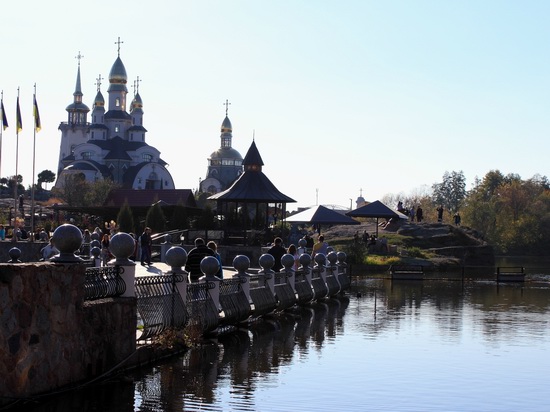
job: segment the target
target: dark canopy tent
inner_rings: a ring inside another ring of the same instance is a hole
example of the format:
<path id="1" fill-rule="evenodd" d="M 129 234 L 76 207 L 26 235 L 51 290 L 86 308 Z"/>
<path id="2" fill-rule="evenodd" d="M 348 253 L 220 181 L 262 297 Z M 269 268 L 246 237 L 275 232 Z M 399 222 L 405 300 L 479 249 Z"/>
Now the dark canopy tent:
<path id="1" fill-rule="evenodd" d="M 240 232 L 240 238 L 247 244 L 247 230 L 257 230 L 265 232 L 269 227 L 270 205 L 274 205 L 272 209 L 274 214 L 282 218 L 286 213 L 286 203 L 293 203 L 295 200 L 281 193 L 262 171 L 263 161 L 256 146 L 253 141 L 243 161 L 244 172 L 228 189 L 213 195 L 207 199 L 217 201 L 217 214 L 223 216 L 223 226 L 227 233 L 232 231 Z"/>
<path id="2" fill-rule="evenodd" d="M 361 223 L 339 212 L 321 205 L 319 205 L 290 216 L 285 220 L 290 223 L 302 223 L 316 225 L 320 230 L 321 225 L 353 225 Z"/>
<path id="3" fill-rule="evenodd" d="M 378 235 L 378 222 L 379 218 L 384 218 L 388 220 L 392 218 L 397 219 L 407 219 L 407 216 L 397 211 L 391 209 L 378 200 L 358 208 L 346 213 L 347 216 L 354 217 L 363 217 L 376 218 L 376 235 Z"/>

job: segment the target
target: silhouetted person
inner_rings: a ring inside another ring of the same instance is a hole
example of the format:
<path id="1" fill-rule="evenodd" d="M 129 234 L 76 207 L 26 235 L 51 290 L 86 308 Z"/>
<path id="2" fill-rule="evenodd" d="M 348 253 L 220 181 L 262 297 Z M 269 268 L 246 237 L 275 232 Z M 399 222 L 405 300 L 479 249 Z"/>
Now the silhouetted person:
<path id="1" fill-rule="evenodd" d="M 201 238 L 197 238 L 195 241 L 195 248 L 191 249 L 189 253 L 185 269 L 189 273 L 190 281 L 193 282 L 198 282 L 199 279 L 203 274 L 200 268 L 200 264 L 203 258 L 207 256 L 215 256 L 214 251 L 205 245 L 205 241 Z"/>
<path id="2" fill-rule="evenodd" d="M 285 248 L 282 245 L 282 240 L 279 236 L 274 239 L 274 243 L 273 246 L 269 249 L 267 253 L 273 256 L 275 260 L 275 263 L 272 269 L 277 272 L 281 270 L 283 267 L 281 261 L 282 256 L 287 253 Z"/>

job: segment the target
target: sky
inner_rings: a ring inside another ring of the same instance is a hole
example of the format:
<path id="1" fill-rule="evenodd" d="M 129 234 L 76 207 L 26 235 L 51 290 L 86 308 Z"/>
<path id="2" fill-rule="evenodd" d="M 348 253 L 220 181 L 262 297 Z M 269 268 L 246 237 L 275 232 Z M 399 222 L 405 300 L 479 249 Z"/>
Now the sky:
<path id="1" fill-rule="evenodd" d="M 103 77 L 102 93 L 107 96 L 108 74 L 117 56 L 117 38 L 122 40 L 120 55 L 129 76 L 129 93 L 133 93 L 132 82 L 139 76 L 147 143 L 159 149 L 179 189 L 195 189 L 206 176 L 208 156 L 220 147 L 220 127 L 225 116 L 225 99 L 231 103 L 228 110 L 233 127 L 233 147 L 244 156 L 254 139 L 264 161 L 263 171 L 279 190 L 297 201 L 288 210 L 320 204 L 353 207 L 360 193 L 369 202 L 391 194 L 406 195 L 428 189 L 448 171 L 463 171 L 468 189 L 490 170 L 519 174 L 523 178 L 548 174 L 550 119 L 550 24 L 550 1 L 475 1 L 265 0 L 219 0 L 95 1 L 91 3 L 58 0 L 54 1 L 10 1 L 2 5 L 0 32 L 2 49 L 0 84 L 9 125 L 2 135 L 0 176 L 14 176 L 16 167 L 26 187 L 32 184 L 33 154 L 35 175 L 46 169 L 57 172 L 60 138 L 59 123 L 67 120 L 66 106 L 73 102 L 79 51 L 84 56 L 81 61 L 83 101 L 92 109 L 98 75 Z M 35 85 L 42 126 L 33 145 L 32 99 Z M 16 149 L 15 110 L 18 86 L 23 124 Z"/>

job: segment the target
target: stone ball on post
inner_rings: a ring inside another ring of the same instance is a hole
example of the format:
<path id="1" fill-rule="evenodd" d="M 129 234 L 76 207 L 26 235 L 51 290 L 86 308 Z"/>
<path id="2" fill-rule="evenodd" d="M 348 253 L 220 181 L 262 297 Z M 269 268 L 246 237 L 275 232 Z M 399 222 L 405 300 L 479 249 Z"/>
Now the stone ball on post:
<path id="1" fill-rule="evenodd" d="M 333 251 L 332 251 L 328 253 L 326 257 L 330 264 L 331 265 L 335 265 L 337 261 L 337 253 Z"/>
<path id="2" fill-rule="evenodd" d="M 337 254 L 338 263 L 342 264 L 346 262 L 347 256 L 345 252 L 339 251 Z"/>
<path id="3" fill-rule="evenodd" d="M 270 254 L 265 253 L 267 254 L 262 254 L 259 259 L 259 265 L 266 271 L 270 270 L 274 265 L 275 261 L 274 257 Z"/>
<path id="4" fill-rule="evenodd" d="M 64 262 L 68 263 L 75 262 L 81 262 L 84 260 L 75 254 L 75 252 L 80 249 L 83 242 L 83 236 L 81 230 L 73 224 L 63 224 L 56 228 L 52 236 L 53 245 L 61 252 L 50 260 L 53 262 Z"/>
<path id="5" fill-rule="evenodd" d="M 293 256 L 290 254 L 286 254 L 281 257 L 281 263 L 285 269 L 286 270 L 288 270 L 292 268 L 294 264 L 295 261 Z"/>
<path id="6" fill-rule="evenodd" d="M 128 258 L 133 255 L 135 248 L 135 240 L 130 234 L 123 232 L 119 232 L 114 235 L 110 238 L 109 249 L 111 253 L 115 256 L 115 260 L 114 265 L 127 266 L 135 265 L 135 263 Z"/>
<path id="7" fill-rule="evenodd" d="M 302 253 L 299 258 L 299 262 L 302 267 L 309 267 L 311 263 L 311 256 L 307 253 Z"/>
<path id="8" fill-rule="evenodd" d="M 165 258 L 166 263 L 171 267 L 173 273 L 183 273 L 182 267 L 186 264 L 188 256 L 186 251 L 183 247 L 179 246 L 174 246 L 166 251 Z"/>
<path id="9" fill-rule="evenodd" d="M 246 272 L 250 266 L 250 259 L 245 255 L 238 255 L 234 258 L 233 263 L 233 267 L 237 270 L 238 274 L 242 274 L 246 273 Z"/>
<path id="10" fill-rule="evenodd" d="M 201 270 L 205 275 L 208 280 L 214 279 L 217 272 L 218 274 L 219 268 L 219 263 L 216 257 L 210 256 L 205 256 L 201 261 L 200 266 Z"/>
<path id="11" fill-rule="evenodd" d="M 321 253 L 317 253 L 314 258 L 314 262 L 315 261 L 317 265 L 322 266 L 324 265 L 326 261 L 326 257 L 325 254 Z"/>
<path id="12" fill-rule="evenodd" d="M 9 251 L 8 253 L 11 259 L 9 262 L 10 263 L 21 263 L 21 261 L 19 259 L 21 255 L 21 251 L 20 249 L 16 247 L 12 247 Z"/>

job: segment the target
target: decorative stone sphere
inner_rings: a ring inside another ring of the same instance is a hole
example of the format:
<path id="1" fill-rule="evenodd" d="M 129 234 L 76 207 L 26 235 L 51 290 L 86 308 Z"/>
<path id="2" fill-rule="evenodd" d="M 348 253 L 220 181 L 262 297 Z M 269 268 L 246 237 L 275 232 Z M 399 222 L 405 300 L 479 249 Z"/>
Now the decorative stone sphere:
<path id="1" fill-rule="evenodd" d="M 16 247 L 12 247 L 9 251 L 8 253 L 11 259 L 10 263 L 21 263 L 21 261 L 19 259 L 21 255 L 21 251 L 20 249 Z"/>
<path id="2" fill-rule="evenodd" d="M 250 259 L 245 255 L 238 255 L 234 258 L 233 262 L 233 266 L 237 271 L 240 274 L 246 272 L 250 266 Z"/>
<path id="3" fill-rule="evenodd" d="M 216 257 L 212 256 L 207 256 L 202 259 L 200 265 L 201 271 L 205 274 L 208 279 L 214 278 L 216 274 L 219 270 L 219 263 Z"/>
<path id="4" fill-rule="evenodd" d="M 310 255 L 306 253 L 303 253 L 299 258 L 299 262 L 302 267 L 309 267 L 310 263 L 311 265 L 311 260 L 312 260 Z"/>
<path id="5" fill-rule="evenodd" d="M 304 248 L 307 246 L 307 240 L 303 238 L 301 238 L 298 242 L 299 247 Z"/>
<path id="6" fill-rule="evenodd" d="M 346 262 L 347 256 L 345 252 L 340 251 L 340 252 L 337 253 L 338 262 L 341 264 Z"/>
<path id="7" fill-rule="evenodd" d="M 317 265 L 323 266 L 325 264 L 326 260 L 326 256 L 322 253 L 317 253 L 314 258 L 314 262 L 315 261 Z"/>
<path id="8" fill-rule="evenodd" d="M 275 260 L 273 256 L 269 254 L 262 254 L 259 259 L 259 264 L 264 270 L 265 271 L 269 270 L 274 266 L 275 262 Z"/>
<path id="9" fill-rule="evenodd" d="M 91 248 L 90 252 L 93 257 L 97 259 L 98 258 L 99 258 L 101 253 L 101 249 L 99 247 L 95 246 Z"/>
<path id="10" fill-rule="evenodd" d="M 182 267 L 186 264 L 188 256 L 186 251 L 183 247 L 179 246 L 174 246 L 166 251 L 165 258 L 166 263 L 171 266 L 173 272 L 182 272 Z"/>
<path id="11" fill-rule="evenodd" d="M 92 241 L 100 241 L 100 237 L 98 233 L 94 231 L 94 232 L 91 233 L 90 237 Z"/>
<path id="12" fill-rule="evenodd" d="M 333 247 L 329 246 L 327 248 L 327 254 L 334 251 Z"/>
<path id="13" fill-rule="evenodd" d="M 285 268 L 286 269 L 291 269 L 294 264 L 294 256 L 293 256 L 290 254 L 286 254 L 281 257 L 281 263 Z"/>
<path id="14" fill-rule="evenodd" d="M 99 240 L 95 239 L 90 242 L 90 247 L 92 248 L 96 247 L 100 249 L 101 249 L 101 244 Z"/>
<path id="15" fill-rule="evenodd" d="M 63 224 L 56 228 L 52 236 L 53 243 L 60 252 L 60 254 L 52 258 L 51 261 L 58 262 L 80 262 L 83 260 L 73 253 L 81 247 L 83 240 L 83 235 L 79 228 L 71 224 Z"/>
<path id="16" fill-rule="evenodd" d="M 135 247 L 135 241 L 133 237 L 129 234 L 124 232 L 119 232 L 114 235 L 110 238 L 109 249 L 111 253 L 115 256 L 115 265 L 131 265 L 136 264 L 128 258 L 134 253 Z"/>
<path id="17" fill-rule="evenodd" d="M 169 234 L 165 234 L 164 237 L 164 243 L 171 243 L 171 235 Z"/>
<path id="18" fill-rule="evenodd" d="M 337 256 L 336 252 L 332 251 L 328 253 L 326 257 L 330 264 L 331 265 L 335 265 L 337 261 Z"/>

